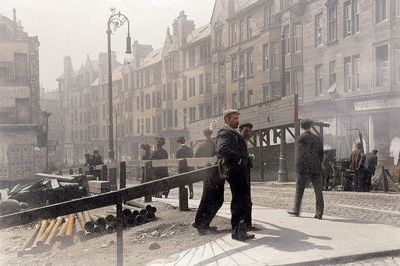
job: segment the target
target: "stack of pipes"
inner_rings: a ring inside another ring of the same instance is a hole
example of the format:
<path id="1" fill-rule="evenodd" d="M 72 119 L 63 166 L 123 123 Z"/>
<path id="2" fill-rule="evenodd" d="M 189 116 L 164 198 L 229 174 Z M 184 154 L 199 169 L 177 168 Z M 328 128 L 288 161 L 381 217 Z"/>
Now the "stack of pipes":
<path id="1" fill-rule="evenodd" d="M 19 251 L 19 254 L 23 254 L 27 252 L 31 252 L 47 250 L 57 241 L 63 244 L 72 244 L 74 241 L 74 235 L 82 239 L 87 238 L 101 234 L 102 232 L 111 233 L 115 231 L 116 227 L 116 216 L 112 214 L 102 215 L 92 212 L 85 211 L 80 213 L 70 214 L 65 217 L 61 216 L 54 219 L 48 219 L 38 222 L 32 235 L 24 244 Z M 157 209 L 150 205 L 144 206 L 136 204 L 136 206 L 130 202 L 127 203 L 130 206 L 124 205 L 123 214 L 123 227 L 131 227 L 140 225 L 155 220 L 155 213 Z"/>

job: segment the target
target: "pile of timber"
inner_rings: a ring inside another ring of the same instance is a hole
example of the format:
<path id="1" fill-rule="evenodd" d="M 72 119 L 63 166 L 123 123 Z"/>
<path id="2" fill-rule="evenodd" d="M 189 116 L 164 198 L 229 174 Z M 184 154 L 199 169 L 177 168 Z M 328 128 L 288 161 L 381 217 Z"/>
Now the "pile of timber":
<path id="1" fill-rule="evenodd" d="M 54 219 L 42 220 L 36 225 L 33 233 L 29 239 L 27 240 L 19 251 L 20 254 L 40 252 L 49 250 L 56 242 L 60 242 L 63 245 L 69 245 L 74 243 L 74 235 L 82 241 L 89 238 L 98 236 L 104 233 L 112 233 L 116 230 L 117 222 L 116 215 L 112 214 L 102 215 L 92 211 L 90 212 L 86 211 L 78 213 L 72 214 L 65 217 L 58 217 Z M 141 225 L 155 220 L 156 207 L 149 205 L 144 206 L 140 204 L 131 202 L 130 206 L 124 205 L 123 209 L 122 224 L 123 228 L 127 228 Z"/>

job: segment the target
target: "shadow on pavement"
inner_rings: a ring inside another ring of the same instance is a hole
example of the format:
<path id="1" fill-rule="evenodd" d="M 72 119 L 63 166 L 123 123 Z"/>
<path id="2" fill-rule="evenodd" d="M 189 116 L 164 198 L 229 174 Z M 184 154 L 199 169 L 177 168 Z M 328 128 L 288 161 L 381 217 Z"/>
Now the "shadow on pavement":
<path id="1" fill-rule="evenodd" d="M 246 245 L 244 246 L 234 248 L 230 243 L 223 238 L 219 240 L 224 241 L 224 246 L 222 246 L 216 241 L 212 241 L 210 245 L 218 245 L 218 247 L 224 251 L 223 253 L 213 256 L 194 265 L 196 266 L 205 265 L 239 253 L 243 253 L 242 255 L 247 257 L 251 260 L 254 260 L 255 264 L 260 262 L 253 259 L 243 252 L 261 246 L 269 247 L 278 250 L 286 252 L 297 252 L 311 250 L 332 250 L 332 247 L 324 245 L 317 245 L 306 240 L 310 239 L 331 240 L 331 238 L 323 236 L 310 235 L 297 230 L 290 229 L 273 224 L 260 221 L 260 224 L 257 224 L 257 228 L 263 226 L 263 230 L 257 231 L 257 239 L 246 241 Z M 262 225 L 267 225 L 273 228 L 267 228 Z"/>

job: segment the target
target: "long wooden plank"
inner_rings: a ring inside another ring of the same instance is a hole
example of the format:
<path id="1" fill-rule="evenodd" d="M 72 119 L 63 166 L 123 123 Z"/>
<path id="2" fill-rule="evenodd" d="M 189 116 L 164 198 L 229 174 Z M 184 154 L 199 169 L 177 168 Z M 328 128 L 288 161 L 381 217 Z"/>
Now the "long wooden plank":
<path id="1" fill-rule="evenodd" d="M 53 218 L 66 215 L 117 204 L 120 200 L 125 201 L 135 199 L 169 189 L 175 188 L 204 180 L 208 176 L 215 174 L 216 166 L 211 166 L 185 173 L 180 174 L 141 184 L 137 186 L 123 189 L 111 192 L 89 197 L 78 199 L 24 211 L 8 215 L 0 216 L 0 227 L 7 227 L 15 225 L 20 225 L 40 218 L 44 219 Z"/>
<path id="2" fill-rule="evenodd" d="M 187 162 L 189 167 L 201 167 L 205 166 L 209 163 L 215 162 L 213 161 L 216 160 L 212 157 L 205 157 L 203 158 L 187 158 Z M 152 162 L 152 166 L 155 167 L 177 167 L 178 165 L 179 159 L 169 159 L 165 160 L 153 160 Z M 137 160 L 133 161 L 126 161 L 126 166 L 129 167 L 144 167 L 145 163 L 150 161 L 148 160 Z"/>

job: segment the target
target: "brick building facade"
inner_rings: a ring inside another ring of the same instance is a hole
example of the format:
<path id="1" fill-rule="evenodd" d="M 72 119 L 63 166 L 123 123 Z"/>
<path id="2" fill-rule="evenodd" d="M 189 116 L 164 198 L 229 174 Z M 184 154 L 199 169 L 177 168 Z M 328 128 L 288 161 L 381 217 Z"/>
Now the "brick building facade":
<path id="1" fill-rule="evenodd" d="M 41 111 L 40 102 L 39 59 L 39 42 L 37 36 L 29 36 L 23 29 L 20 22 L 17 22 L 16 10 L 14 8 L 12 20 L 0 14 L 0 140 L 0 182 L 5 182 L 32 178 L 35 171 L 46 171 L 47 122 L 50 114 L 46 112 Z"/>
<path id="2" fill-rule="evenodd" d="M 337 148 L 339 157 L 347 156 L 352 143 L 356 141 L 356 133 L 350 129 L 358 128 L 363 134 L 367 150 L 377 148 L 381 155 L 397 157 L 398 148 L 395 143 L 400 141 L 400 127 L 397 114 L 400 107 L 399 81 L 400 47 L 398 26 L 400 18 L 400 1 L 379 0 L 375 1 L 359 0 L 338 1 L 334 0 L 216 0 L 209 25 L 198 27 L 182 11 L 172 24 L 172 32 L 168 28 L 162 49 L 153 50 L 146 46 L 135 45 L 142 48 L 143 58 L 130 65 L 123 65 L 120 77 L 123 93 L 118 93 L 118 84 L 114 87 L 118 121 L 124 121 L 117 127 L 118 133 L 120 158 L 138 158 L 140 152 L 138 148 L 141 143 L 150 143 L 155 136 L 167 137 L 167 148 L 172 155 L 176 149 L 176 138 L 182 135 L 190 139 L 189 124 L 220 115 L 225 108 L 242 108 L 264 102 L 275 101 L 284 96 L 299 94 L 300 118 L 308 117 L 332 125 L 325 132 L 325 143 L 327 148 Z M 106 141 L 106 116 L 99 116 L 105 134 L 102 141 Z M 108 99 L 104 98 L 92 107 L 102 109 Z M 106 87 L 96 83 L 92 90 L 101 93 Z M 286 65 L 282 71 L 282 61 Z"/>

